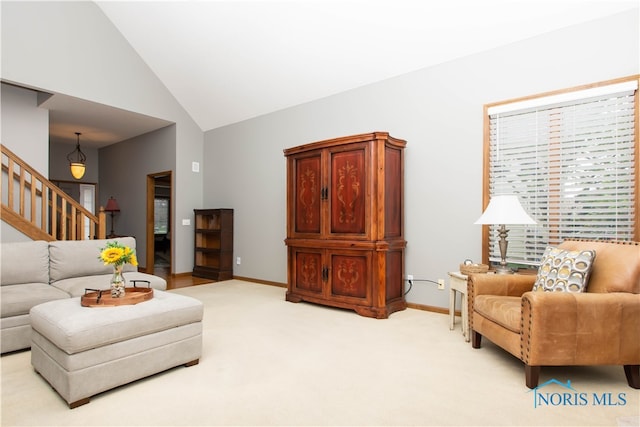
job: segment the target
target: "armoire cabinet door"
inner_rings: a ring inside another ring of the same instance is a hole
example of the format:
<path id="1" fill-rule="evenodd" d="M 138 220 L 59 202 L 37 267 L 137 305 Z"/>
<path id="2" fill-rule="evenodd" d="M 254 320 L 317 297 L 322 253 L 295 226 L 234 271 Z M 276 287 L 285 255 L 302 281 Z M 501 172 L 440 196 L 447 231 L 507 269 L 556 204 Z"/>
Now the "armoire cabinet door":
<path id="1" fill-rule="evenodd" d="M 371 300 L 371 289 L 372 251 L 356 251 L 336 250 L 328 252 L 330 271 L 330 283 L 331 297 L 337 298 L 354 299 L 359 300 L 351 302 L 363 304 L 369 304 Z"/>
<path id="2" fill-rule="evenodd" d="M 329 234 L 332 238 L 366 238 L 368 234 L 370 195 L 368 169 L 370 154 L 370 146 L 367 142 L 350 145 L 347 150 L 334 148 L 329 151 L 330 155 L 329 165 L 330 169 L 329 199 L 330 203 Z"/>
<path id="3" fill-rule="evenodd" d="M 292 200 L 294 207 L 293 218 L 294 216 L 293 235 L 306 234 L 320 234 L 322 225 L 321 212 L 321 204 L 323 195 L 322 162 L 321 152 L 317 151 L 290 159 L 293 163 L 293 170 L 294 200 Z"/>
<path id="4" fill-rule="evenodd" d="M 323 293 L 323 284 L 326 274 L 323 258 L 324 250 L 320 249 L 306 248 L 290 248 L 290 256 L 293 262 L 293 285 L 290 290 L 295 293 L 314 294 L 321 296 Z"/>

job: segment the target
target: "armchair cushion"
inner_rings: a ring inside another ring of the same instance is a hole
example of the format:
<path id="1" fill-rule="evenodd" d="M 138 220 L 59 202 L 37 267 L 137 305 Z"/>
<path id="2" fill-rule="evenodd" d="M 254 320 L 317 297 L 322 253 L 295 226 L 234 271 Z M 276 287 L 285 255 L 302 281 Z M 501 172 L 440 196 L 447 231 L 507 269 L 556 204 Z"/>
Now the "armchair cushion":
<path id="1" fill-rule="evenodd" d="M 475 299 L 475 311 L 490 320 L 516 333 L 520 333 L 521 327 L 521 297 L 513 296 L 479 295 Z"/>
<path id="2" fill-rule="evenodd" d="M 548 246 L 544 251 L 536 279 L 532 291 L 562 292 L 585 292 L 587 287 L 590 274 L 596 255 L 596 251 L 592 250 L 569 250 Z"/>

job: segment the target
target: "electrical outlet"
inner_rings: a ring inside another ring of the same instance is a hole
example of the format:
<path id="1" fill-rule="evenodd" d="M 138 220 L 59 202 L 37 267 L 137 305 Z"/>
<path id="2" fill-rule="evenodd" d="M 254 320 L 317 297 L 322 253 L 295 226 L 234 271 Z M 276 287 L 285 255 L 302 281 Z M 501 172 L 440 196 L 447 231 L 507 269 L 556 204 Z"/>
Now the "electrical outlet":
<path id="1" fill-rule="evenodd" d="M 445 280 L 443 279 L 438 279 L 438 290 L 444 290 L 445 288 Z"/>
<path id="2" fill-rule="evenodd" d="M 411 282 L 412 280 L 413 282 L 413 275 L 407 275 L 406 278 L 406 280 Z"/>
<path id="3" fill-rule="evenodd" d="M 236 264 L 239 265 L 241 264 L 241 257 L 237 257 L 236 260 Z"/>

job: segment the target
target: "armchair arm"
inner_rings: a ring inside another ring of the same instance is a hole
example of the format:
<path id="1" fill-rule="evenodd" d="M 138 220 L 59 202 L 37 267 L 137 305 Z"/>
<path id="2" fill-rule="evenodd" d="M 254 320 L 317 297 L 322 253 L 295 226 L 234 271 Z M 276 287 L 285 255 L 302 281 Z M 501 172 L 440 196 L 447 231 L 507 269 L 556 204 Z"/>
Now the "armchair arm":
<path id="1" fill-rule="evenodd" d="M 511 274 L 507 275 L 493 274 L 470 274 L 468 282 L 468 292 L 471 299 L 477 295 L 521 296 L 526 292 L 531 291 L 535 282 L 536 275 L 525 275 Z"/>
<path id="2" fill-rule="evenodd" d="M 529 366 L 589 365 L 640 365 L 640 294 L 624 293 L 575 293 L 553 292 L 526 292 L 522 299 L 522 359 Z"/>

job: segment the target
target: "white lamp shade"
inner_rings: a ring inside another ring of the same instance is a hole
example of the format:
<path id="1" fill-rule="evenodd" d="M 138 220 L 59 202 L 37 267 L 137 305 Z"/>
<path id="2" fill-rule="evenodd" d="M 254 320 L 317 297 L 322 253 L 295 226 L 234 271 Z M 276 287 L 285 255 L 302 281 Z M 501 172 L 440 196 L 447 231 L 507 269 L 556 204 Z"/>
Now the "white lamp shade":
<path id="1" fill-rule="evenodd" d="M 514 225 L 537 224 L 526 212 L 515 195 L 499 195 L 491 198 L 490 202 L 482 215 L 474 224 L 503 225 Z"/>

